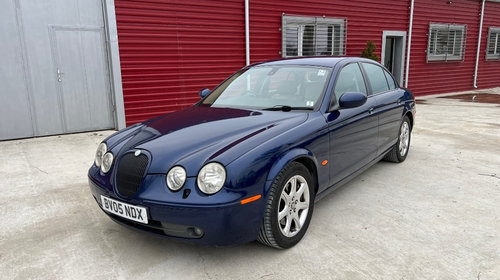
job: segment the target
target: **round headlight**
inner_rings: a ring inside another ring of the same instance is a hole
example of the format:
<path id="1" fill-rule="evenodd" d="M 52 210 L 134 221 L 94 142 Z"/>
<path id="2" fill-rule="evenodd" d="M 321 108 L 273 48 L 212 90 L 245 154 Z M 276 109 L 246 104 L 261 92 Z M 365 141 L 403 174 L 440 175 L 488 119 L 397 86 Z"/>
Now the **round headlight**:
<path id="1" fill-rule="evenodd" d="M 101 170 L 103 173 L 107 173 L 111 168 L 113 161 L 114 156 L 113 155 L 111 152 L 107 152 L 103 157 L 101 166 Z"/>
<path id="2" fill-rule="evenodd" d="M 225 182 L 226 177 L 226 173 L 225 169 L 221 164 L 217 163 L 208 163 L 201 169 L 198 175 L 197 179 L 197 183 L 199 188 L 203 193 L 208 194 L 213 194 L 219 191 L 223 186 Z"/>
<path id="3" fill-rule="evenodd" d="M 97 149 L 95 156 L 95 165 L 98 167 L 100 167 L 102 163 L 102 160 L 104 155 L 107 151 L 107 145 L 103 142 L 101 143 L 100 143 Z"/>
<path id="4" fill-rule="evenodd" d="M 186 180 L 187 175 L 185 169 L 180 166 L 176 166 L 172 168 L 171 168 L 169 172 L 167 173 L 167 177 L 166 179 L 168 188 L 173 191 L 176 191 L 182 188 Z"/>

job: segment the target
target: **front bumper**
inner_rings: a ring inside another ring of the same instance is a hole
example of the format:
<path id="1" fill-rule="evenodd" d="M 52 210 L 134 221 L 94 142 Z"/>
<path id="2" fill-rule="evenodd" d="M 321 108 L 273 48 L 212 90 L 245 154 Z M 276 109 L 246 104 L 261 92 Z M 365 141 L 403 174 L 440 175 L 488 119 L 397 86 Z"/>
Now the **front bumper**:
<path id="1" fill-rule="evenodd" d="M 234 202 L 225 204 L 203 205 L 187 205 L 179 203 L 150 201 L 138 198 L 128 200 L 120 197 L 113 191 L 107 188 L 102 186 L 89 175 L 89 185 L 92 193 L 98 205 L 103 209 L 101 203 L 101 195 L 102 195 L 131 204 L 146 207 L 148 211 L 148 225 L 132 221 L 118 216 L 103 210 L 107 215 L 115 221 L 123 225 L 154 234 L 179 240 L 205 245 L 224 246 L 240 244 L 252 241 L 256 239 L 261 223 L 264 206 L 263 199 L 244 205 Z M 201 236 L 197 231 L 195 228 L 203 230 Z"/>

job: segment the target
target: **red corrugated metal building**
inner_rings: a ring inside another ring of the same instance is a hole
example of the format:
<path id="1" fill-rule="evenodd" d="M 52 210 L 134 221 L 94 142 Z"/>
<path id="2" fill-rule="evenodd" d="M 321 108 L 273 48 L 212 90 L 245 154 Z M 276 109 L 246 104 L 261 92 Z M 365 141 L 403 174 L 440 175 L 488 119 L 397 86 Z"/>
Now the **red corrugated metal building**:
<path id="1" fill-rule="evenodd" d="M 252 63 L 286 56 L 309 55 L 336 55 L 359 56 L 369 40 L 374 42 L 381 60 L 398 78 L 418 95 L 434 94 L 452 91 L 463 91 L 473 89 L 475 81 L 478 88 L 500 87 L 500 0 L 486 1 L 482 10 L 483 0 L 406 0 L 375 1 L 365 0 L 342 1 L 338 0 L 277 1 L 248 0 L 248 25 L 245 24 L 245 0 L 212 1 L 208 0 L 116 0 L 115 2 L 126 120 L 128 125 L 165 113 L 186 108 L 198 100 L 197 92 L 203 88 L 212 88 L 229 75 L 246 64 L 246 50 Z M 477 75 L 475 79 L 478 38 L 482 13 L 483 21 Z M 410 34 L 408 29 L 412 18 L 411 46 L 408 42 Z M 249 47 L 246 46 L 246 25 L 249 30 Z M 408 51 L 410 46 L 410 64 L 407 70 Z M 411 17 L 412 2 L 414 9 Z"/>

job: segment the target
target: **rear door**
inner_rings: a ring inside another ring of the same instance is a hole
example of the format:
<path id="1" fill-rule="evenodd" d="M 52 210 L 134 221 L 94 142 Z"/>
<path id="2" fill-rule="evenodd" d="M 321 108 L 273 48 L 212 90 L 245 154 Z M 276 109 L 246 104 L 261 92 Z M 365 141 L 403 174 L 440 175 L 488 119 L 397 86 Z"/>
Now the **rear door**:
<path id="1" fill-rule="evenodd" d="M 382 67 L 376 64 L 370 63 L 361 63 L 371 86 L 377 105 L 375 110 L 379 118 L 378 154 L 384 153 L 396 143 L 400 124 L 404 110 L 404 102 L 402 102 L 405 91 L 398 87 L 391 74 Z"/>
<path id="2" fill-rule="evenodd" d="M 338 103 L 340 97 L 347 92 L 359 92 L 367 95 L 367 102 L 360 107 L 347 109 L 340 109 L 326 115 L 329 127 L 330 143 L 330 185 L 337 183 L 361 168 L 373 160 L 376 156 L 378 144 L 378 118 L 373 112 L 377 104 L 375 98 L 369 94 L 368 87 L 364 80 L 361 69 L 358 63 L 352 63 L 346 65 L 340 70 L 335 83 L 332 102 Z"/>

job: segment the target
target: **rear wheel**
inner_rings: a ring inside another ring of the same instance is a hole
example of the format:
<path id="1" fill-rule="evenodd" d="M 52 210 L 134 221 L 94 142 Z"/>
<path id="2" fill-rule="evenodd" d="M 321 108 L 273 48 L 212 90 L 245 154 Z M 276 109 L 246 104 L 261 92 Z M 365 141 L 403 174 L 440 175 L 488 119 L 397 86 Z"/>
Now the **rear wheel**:
<path id="1" fill-rule="evenodd" d="M 297 162 L 292 162 L 281 171 L 271 186 L 261 227 L 258 237 L 258 241 L 269 246 L 282 249 L 291 247 L 295 245 L 301 240 L 308 228 L 313 210 L 314 202 L 314 189 L 312 176 L 307 168 L 303 165 Z"/>
<path id="2" fill-rule="evenodd" d="M 398 139 L 397 142 L 389 152 L 385 155 L 384 160 L 398 163 L 404 161 L 409 151 L 411 136 L 411 125 L 408 116 L 405 116 L 402 121 L 400 126 Z"/>

